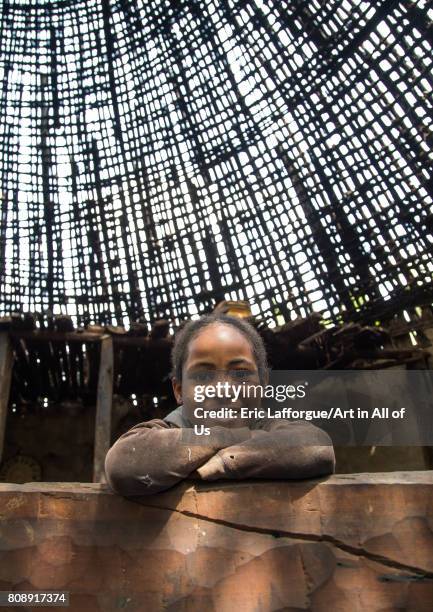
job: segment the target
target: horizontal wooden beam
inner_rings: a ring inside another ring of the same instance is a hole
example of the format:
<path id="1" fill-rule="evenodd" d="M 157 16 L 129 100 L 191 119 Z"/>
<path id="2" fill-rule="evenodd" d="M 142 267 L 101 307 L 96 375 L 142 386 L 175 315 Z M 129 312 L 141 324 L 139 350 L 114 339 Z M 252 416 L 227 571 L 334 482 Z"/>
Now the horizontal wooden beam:
<path id="1" fill-rule="evenodd" d="M 98 343 L 108 334 L 104 333 L 82 332 L 66 332 L 44 331 L 13 331 L 9 332 L 11 338 L 19 340 L 26 340 L 59 343 L 67 342 L 86 343 Z M 147 337 L 138 336 L 116 335 L 110 335 L 114 344 L 121 346 L 134 346 L 141 347 L 159 344 L 162 342 L 171 344 L 171 338 L 154 339 Z"/>
<path id="2" fill-rule="evenodd" d="M 63 332 L 40 330 L 36 330 L 34 331 L 10 331 L 9 333 L 11 337 L 19 340 L 22 339 L 24 340 L 58 342 L 77 342 L 81 343 L 94 342 L 100 342 L 104 335 L 103 333 L 81 332 Z"/>

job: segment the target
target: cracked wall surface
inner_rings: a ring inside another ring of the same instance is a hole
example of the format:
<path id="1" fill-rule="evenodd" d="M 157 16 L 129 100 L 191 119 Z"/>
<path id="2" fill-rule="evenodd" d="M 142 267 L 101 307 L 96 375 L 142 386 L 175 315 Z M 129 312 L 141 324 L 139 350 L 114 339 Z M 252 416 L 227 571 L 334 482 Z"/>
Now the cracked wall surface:
<path id="1" fill-rule="evenodd" d="M 325 479 L 294 482 L 272 481 L 225 482 L 206 484 L 188 481 L 164 493 L 144 498 L 125 499 L 113 494 L 105 485 L 74 483 L 30 483 L 26 485 L 0 484 L 0 590 L 65 590 L 70 592 L 70 611 L 106 612 L 122 609 L 134 611 L 267 612 L 304 610 L 357 612 L 406 610 L 433 612 L 433 472 L 395 472 L 379 474 L 338 475 Z"/>

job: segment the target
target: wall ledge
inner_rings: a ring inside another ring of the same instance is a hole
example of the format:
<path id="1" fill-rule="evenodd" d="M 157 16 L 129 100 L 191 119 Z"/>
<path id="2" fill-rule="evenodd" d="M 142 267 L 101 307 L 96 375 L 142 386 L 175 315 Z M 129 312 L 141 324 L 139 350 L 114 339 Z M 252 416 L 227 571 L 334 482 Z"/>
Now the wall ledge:
<path id="1" fill-rule="evenodd" d="M 107 611 L 122 608 L 133 610 L 263 611 L 280 610 L 367 610 L 400 609 L 431 612 L 433 597 L 433 471 L 333 475 L 326 479 L 297 481 L 224 481 L 209 483 L 186 481 L 170 490 L 154 496 L 125 499 L 112 493 L 106 485 L 87 483 L 54 483 L 0 484 L 0 590 L 65 590 L 71 593 L 71 610 Z"/>

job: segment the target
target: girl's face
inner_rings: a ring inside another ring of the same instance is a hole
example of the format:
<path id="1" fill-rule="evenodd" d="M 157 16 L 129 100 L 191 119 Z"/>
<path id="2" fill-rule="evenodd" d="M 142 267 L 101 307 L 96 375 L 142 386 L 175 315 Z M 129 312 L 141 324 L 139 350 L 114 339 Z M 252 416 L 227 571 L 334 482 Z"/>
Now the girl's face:
<path id="1" fill-rule="evenodd" d="M 182 383 L 174 378 L 172 382 L 175 396 L 179 404 L 183 403 L 185 414 L 191 422 L 208 426 L 223 425 L 227 427 L 235 427 L 248 425 L 247 421 L 239 418 L 224 420 L 195 418 L 193 409 L 199 406 L 205 410 L 217 410 L 224 407 L 231 408 L 235 410 L 244 407 L 252 408 L 260 405 L 260 399 L 246 397 L 241 393 L 238 400 L 234 401 L 224 393 L 224 397 L 206 398 L 201 402 L 196 402 L 194 398 L 195 386 L 200 385 L 202 389 L 207 386 L 216 387 L 217 383 L 239 386 L 260 384 L 259 373 L 251 345 L 245 336 L 233 326 L 222 323 L 213 323 L 206 327 L 190 342 L 183 368 Z"/>

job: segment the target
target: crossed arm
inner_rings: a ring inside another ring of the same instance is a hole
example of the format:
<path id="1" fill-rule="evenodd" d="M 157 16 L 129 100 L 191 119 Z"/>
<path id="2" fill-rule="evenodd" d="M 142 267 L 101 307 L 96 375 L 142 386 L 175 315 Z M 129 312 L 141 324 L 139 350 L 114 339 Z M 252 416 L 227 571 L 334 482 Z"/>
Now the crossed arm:
<path id="1" fill-rule="evenodd" d="M 201 446 L 192 430 L 169 428 L 165 421 L 155 420 L 139 424 L 120 437 L 107 453 L 105 467 L 108 482 L 114 491 L 124 496 L 147 495 L 166 490 L 187 477 L 194 477 L 202 480 L 258 478 L 302 479 L 332 474 L 335 469 L 335 458 L 331 440 L 323 430 L 303 421 L 277 421 L 266 429 L 252 430 L 245 428 L 227 429 L 219 426 L 211 428 L 211 434 Z M 193 443 L 187 444 L 188 434 Z"/>
<path id="2" fill-rule="evenodd" d="M 252 430 L 250 439 L 220 450 L 196 471 L 203 480 L 251 478 L 300 479 L 315 477 L 329 474 L 335 472 L 335 455 L 331 440 L 326 432 L 313 425 L 300 421 L 278 421 L 268 429 Z"/>

